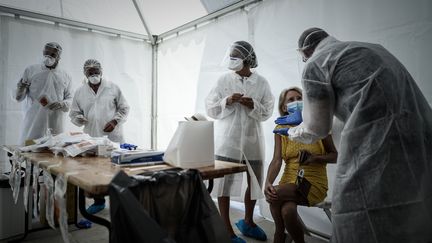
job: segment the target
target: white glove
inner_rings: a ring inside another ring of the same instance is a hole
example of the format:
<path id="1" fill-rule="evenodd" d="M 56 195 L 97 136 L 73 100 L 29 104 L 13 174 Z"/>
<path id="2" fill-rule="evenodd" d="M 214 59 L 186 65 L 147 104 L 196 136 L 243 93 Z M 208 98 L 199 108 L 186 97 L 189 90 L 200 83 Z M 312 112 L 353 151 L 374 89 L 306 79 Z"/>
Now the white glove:
<path id="1" fill-rule="evenodd" d="M 30 87 L 30 83 L 25 81 L 21 79 L 20 82 L 19 81 L 17 85 L 18 89 L 22 90 L 26 89 Z"/>
<path id="2" fill-rule="evenodd" d="M 27 91 L 30 86 L 30 83 L 28 82 L 26 82 L 21 79 L 18 83 L 17 86 L 17 88 L 15 96 L 17 100 L 21 100 L 25 96 Z"/>
<path id="3" fill-rule="evenodd" d="M 47 104 L 47 108 L 54 111 L 57 110 L 64 108 L 65 104 L 62 102 L 54 102 L 52 103 L 48 105 Z"/>
<path id="4" fill-rule="evenodd" d="M 77 115 L 75 118 L 75 122 L 82 125 L 86 124 L 88 121 L 83 115 Z"/>

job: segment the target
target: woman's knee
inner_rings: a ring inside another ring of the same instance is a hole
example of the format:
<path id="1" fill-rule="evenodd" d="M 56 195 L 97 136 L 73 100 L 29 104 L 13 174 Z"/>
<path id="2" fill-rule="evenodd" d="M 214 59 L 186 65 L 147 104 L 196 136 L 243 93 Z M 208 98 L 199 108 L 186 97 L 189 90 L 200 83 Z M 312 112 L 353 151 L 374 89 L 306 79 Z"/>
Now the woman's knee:
<path id="1" fill-rule="evenodd" d="M 298 196 L 297 195 L 296 190 L 296 186 L 293 184 L 284 184 L 275 187 L 276 193 L 278 196 L 279 200 L 284 201 L 296 201 Z"/>
<path id="2" fill-rule="evenodd" d="M 283 218 L 288 217 L 297 217 L 297 204 L 294 202 L 287 202 L 283 204 L 281 208 L 281 213 L 283 217 Z"/>

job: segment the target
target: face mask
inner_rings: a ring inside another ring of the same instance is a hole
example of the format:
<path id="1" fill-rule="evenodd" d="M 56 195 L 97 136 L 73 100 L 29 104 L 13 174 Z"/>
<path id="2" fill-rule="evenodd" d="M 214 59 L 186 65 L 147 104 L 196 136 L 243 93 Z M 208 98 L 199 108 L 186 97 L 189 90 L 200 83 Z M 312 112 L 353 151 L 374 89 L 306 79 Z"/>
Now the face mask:
<path id="1" fill-rule="evenodd" d="M 43 61 L 44 65 L 50 67 L 54 65 L 56 61 L 56 59 L 48 55 L 45 55 Z"/>
<path id="2" fill-rule="evenodd" d="M 91 84 L 96 84 L 100 83 L 101 78 L 100 75 L 95 75 L 88 77 L 88 79 Z"/>
<path id="3" fill-rule="evenodd" d="M 234 57 L 230 57 L 229 64 L 228 62 L 228 67 L 230 70 L 237 71 L 241 71 L 239 70 L 243 69 L 243 59 Z"/>
<path id="4" fill-rule="evenodd" d="M 293 101 L 295 102 L 291 102 L 287 104 L 286 103 L 286 108 L 288 113 L 293 113 L 298 110 L 301 112 L 303 108 L 303 102 L 301 101 Z"/>

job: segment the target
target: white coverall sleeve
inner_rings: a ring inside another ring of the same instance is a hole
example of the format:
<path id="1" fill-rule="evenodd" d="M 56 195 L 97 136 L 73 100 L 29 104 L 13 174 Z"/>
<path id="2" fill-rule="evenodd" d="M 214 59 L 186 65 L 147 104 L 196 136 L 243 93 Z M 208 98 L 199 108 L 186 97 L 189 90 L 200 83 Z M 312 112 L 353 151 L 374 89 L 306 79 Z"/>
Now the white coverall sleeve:
<path id="1" fill-rule="evenodd" d="M 317 63 L 311 63 L 305 67 L 305 69 L 302 80 L 302 84 L 304 89 L 303 94 L 303 104 L 304 104 L 302 116 L 303 116 L 303 121 L 299 126 L 289 129 L 288 134 L 291 139 L 303 143 L 312 143 L 327 136 L 331 130 L 334 112 L 335 101 L 334 92 L 330 80 Z"/>
<path id="2" fill-rule="evenodd" d="M 71 104 L 73 99 L 72 92 L 73 94 L 71 83 L 71 77 L 68 75 L 67 74 L 68 84 L 65 90 L 64 89 L 64 94 L 63 105 L 64 103 L 62 110 L 64 112 L 68 112 L 71 106 Z"/>
<path id="3" fill-rule="evenodd" d="M 78 92 L 76 92 L 73 98 L 72 105 L 71 104 L 69 116 L 71 118 L 71 122 L 75 125 L 79 127 L 80 127 L 85 124 L 78 121 L 77 118 L 78 116 L 84 117 L 84 115 L 83 111 L 79 106 L 78 102 L 76 101 L 80 98 L 76 96 L 80 95 L 79 94 L 79 90 Z"/>
<path id="4" fill-rule="evenodd" d="M 219 80 L 218 83 L 211 91 L 207 97 L 205 103 L 206 107 L 207 115 L 214 119 L 222 119 L 228 116 L 232 113 L 233 113 L 235 109 L 231 106 L 227 106 L 227 100 L 230 96 L 223 96 L 222 91 L 221 93 L 222 88 Z"/>
<path id="5" fill-rule="evenodd" d="M 271 92 L 270 87 L 267 81 L 266 81 L 264 86 L 263 89 L 263 97 L 259 100 L 253 99 L 254 105 L 254 109 L 251 110 L 248 115 L 258 121 L 264 121 L 271 117 L 273 112 L 275 98 Z"/>
<path id="6" fill-rule="evenodd" d="M 125 122 L 129 113 L 130 107 L 127 102 L 120 89 L 117 86 L 117 96 L 115 101 L 116 105 L 116 112 L 113 119 L 117 121 L 117 124 L 120 124 Z"/>

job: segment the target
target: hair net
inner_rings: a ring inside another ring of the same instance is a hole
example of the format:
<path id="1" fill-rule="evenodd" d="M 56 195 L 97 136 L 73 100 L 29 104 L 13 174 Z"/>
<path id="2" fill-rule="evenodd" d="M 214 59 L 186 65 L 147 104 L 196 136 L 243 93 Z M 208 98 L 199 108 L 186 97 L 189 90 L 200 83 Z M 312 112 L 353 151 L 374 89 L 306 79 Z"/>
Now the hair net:
<path id="1" fill-rule="evenodd" d="M 87 71 L 91 68 L 97 69 L 101 71 L 99 72 L 102 72 L 102 68 L 101 64 L 98 60 L 94 59 L 90 59 L 86 60 L 83 67 L 83 71 L 85 75 L 87 75 Z"/>
<path id="2" fill-rule="evenodd" d="M 298 92 L 302 97 L 302 89 L 298 87 L 294 86 L 292 87 L 290 87 L 281 91 L 278 102 L 278 110 L 281 116 L 286 115 L 286 114 L 282 109 L 282 108 L 285 104 L 284 103 L 286 94 L 290 91 L 294 91 Z"/>
<path id="3" fill-rule="evenodd" d="M 46 47 L 51 48 L 57 50 L 59 55 L 60 55 L 62 51 L 62 47 L 60 46 L 61 45 L 55 42 L 48 42 L 50 43 L 46 43 L 44 47 L 44 48 L 48 48 Z"/>
<path id="4" fill-rule="evenodd" d="M 234 42 L 231 48 L 231 52 L 234 50 L 238 51 L 241 55 L 242 59 L 243 59 L 245 64 L 247 64 L 252 68 L 256 68 L 258 65 L 257 58 L 253 48 L 248 42 L 244 41 L 238 41 Z"/>
<path id="5" fill-rule="evenodd" d="M 298 41 L 298 48 L 303 50 L 315 47 L 319 42 L 328 36 L 329 36 L 327 32 L 326 32 L 322 29 L 314 27 L 306 30 L 302 33 Z"/>

